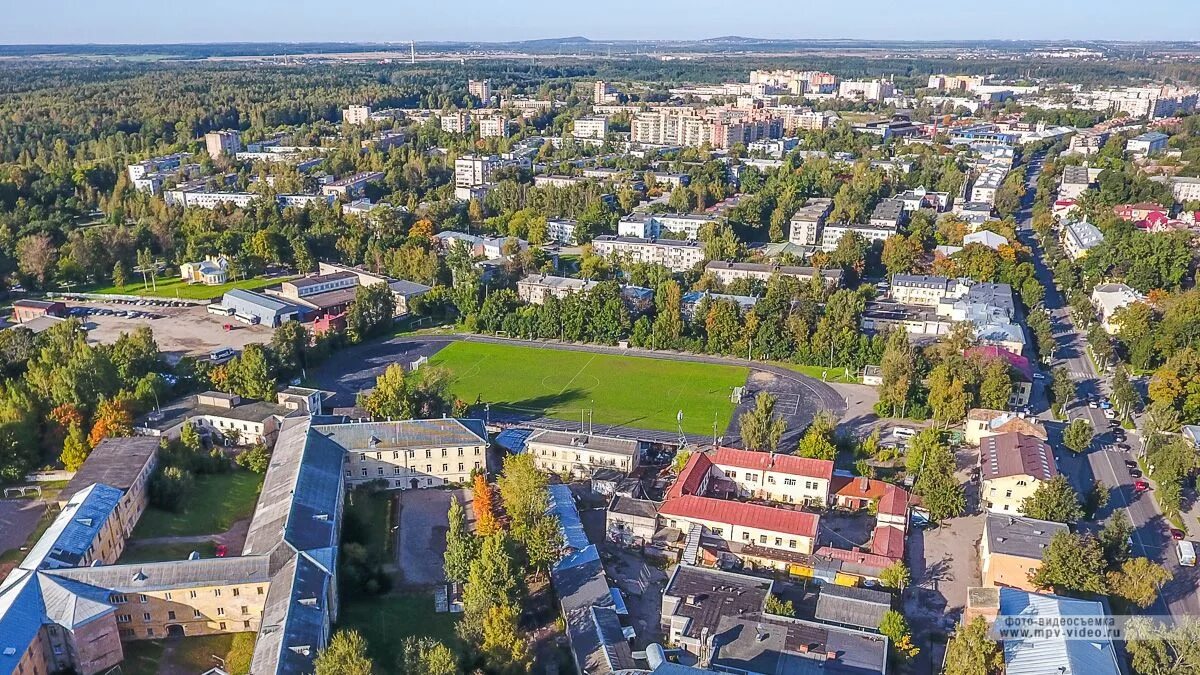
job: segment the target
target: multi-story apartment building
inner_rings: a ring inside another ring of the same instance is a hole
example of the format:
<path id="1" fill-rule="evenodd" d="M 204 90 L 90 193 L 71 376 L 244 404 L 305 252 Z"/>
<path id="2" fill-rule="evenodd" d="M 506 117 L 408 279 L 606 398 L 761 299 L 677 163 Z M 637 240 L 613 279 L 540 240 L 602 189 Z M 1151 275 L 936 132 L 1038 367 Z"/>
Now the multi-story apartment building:
<path id="1" fill-rule="evenodd" d="M 893 301 L 904 304 L 936 307 L 946 298 L 954 298 L 961 297 L 967 291 L 967 285 L 962 283 L 955 279 L 939 276 L 896 274 L 891 278 L 890 296 Z"/>
<path id="2" fill-rule="evenodd" d="M 491 182 L 492 174 L 504 164 L 499 156 L 465 155 L 455 159 L 455 188 L 471 188 L 481 186 Z"/>
<path id="3" fill-rule="evenodd" d="M 1103 233 L 1095 226 L 1085 220 L 1071 221 L 1065 224 L 1062 229 L 1062 240 L 1064 250 L 1072 260 L 1077 260 L 1083 257 L 1093 248 L 1100 245 L 1104 239 Z"/>
<path id="4" fill-rule="evenodd" d="M 442 419 L 414 420 L 324 425 L 313 426 L 316 432 L 345 449 L 343 476 L 346 484 L 350 486 L 382 480 L 390 487 L 398 489 L 417 489 L 470 482 L 473 472 L 490 471 L 487 434 L 481 420 Z"/>
<path id="5" fill-rule="evenodd" d="M 666 237 L 682 237 L 688 240 L 698 240 L 700 231 L 705 225 L 720 221 L 716 216 L 708 214 L 652 214 L 634 213 L 618 221 L 618 235 L 623 236 L 650 239 Z"/>
<path id="6" fill-rule="evenodd" d="M 690 108 L 673 108 L 637 113 L 631 121 L 631 140 L 635 143 L 654 145 L 697 146 L 712 141 L 712 134 L 709 122 L 702 117 L 697 110 Z"/>
<path id="7" fill-rule="evenodd" d="M 1165 149 L 1169 138 L 1167 134 L 1157 131 L 1150 131 L 1139 135 L 1129 140 L 1126 146 L 1126 150 L 1132 154 L 1146 156 L 1154 154 Z"/>
<path id="8" fill-rule="evenodd" d="M 892 224 L 881 224 L 875 223 L 861 224 L 842 222 L 831 222 L 824 225 L 820 242 L 820 248 L 824 251 L 832 251 L 836 250 L 842 238 L 850 233 L 854 233 L 861 237 L 869 243 L 884 241 L 898 232 L 898 225 Z"/>
<path id="9" fill-rule="evenodd" d="M 985 82 L 986 78 L 979 76 L 957 75 L 936 74 L 930 76 L 927 84 L 928 88 L 935 89 L 939 91 L 971 91 Z"/>
<path id="10" fill-rule="evenodd" d="M 600 115 L 594 115 L 577 119 L 573 122 L 572 133 L 575 138 L 588 138 L 601 139 L 605 138 L 608 132 L 608 128 L 607 117 Z"/>
<path id="11" fill-rule="evenodd" d="M 214 443 L 240 445 L 273 444 L 283 418 L 294 411 L 283 403 L 260 401 L 243 401 L 238 395 L 212 391 L 206 391 L 176 401 L 135 419 L 134 429 L 139 435 L 178 439 L 184 424 L 192 424 L 200 434 L 211 438 Z"/>
<path id="12" fill-rule="evenodd" d="M 990 167 L 975 179 L 972 185 L 970 202 L 985 202 L 994 205 L 996 192 L 1001 186 L 1008 170 L 1001 167 Z"/>
<path id="13" fill-rule="evenodd" d="M 370 121 L 372 111 L 370 106 L 360 105 L 352 105 L 342 111 L 342 119 L 345 124 L 357 125 L 364 124 Z"/>
<path id="14" fill-rule="evenodd" d="M 518 296 L 522 301 L 532 304 L 543 304 L 546 298 L 551 296 L 561 299 L 572 293 L 590 290 L 599 282 L 588 280 L 538 274 L 530 274 L 516 284 Z"/>
<path id="15" fill-rule="evenodd" d="M 615 256 L 629 262 L 660 264 L 675 272 L 687 271 L 704 261 L 704 248 L 699 242 L 692 240 L 687 241 L 664 239 L 652 239 L 606 235 L 595 237 L 592 243 L 593 253 L 604 257 Z"/>
<path id="16" fill-rule="evenodd" d="M 802 282 L 810 281 L 815 275 L 819 274 L 827 286 L 835 287 L 841 285 L 842 273 L 840 269 L 818 269 L 810 267 L 768 265 L 770 264 L 711 261 L 705 267 L 705 272 L 710 273 L 724 285 L 739 279 L 754 279 L 766 281 L 776 274 L 795 278 Z"/>
<path id="17" fill-rule="evenodd" d="M 1200 201 L 1200 177 L 1187 177 L 1177 176 L 1166 179 L 1165 182 L 1171 189 L 1174 200 L 1179 203 L 1184 203 Z"/>
<path id="18" fill-rule="evenodd" d="M 576 233 L 576 222 L 572 220 L 552 219 L 554 220 L 547 220 L 547 236 L 549 240 L 563 244 L 572 245 L 577 244 Z"/>
<path id="19" fill-rule="evenodd" d="M 492 97 L 492 89 L 490 80 L 468 80 L 468 93 L 477 98 L 486 105 L 489 103 Z"/>
<path id="20" fill-rule="evenodd" d="M 232 157 L 242 148 L 240 132 L 236 130 L 223 130 L 221 131 L 209 132 L 205 134 L 205 138 L 206 148 L 209 156 L 215 159 L 224 156 Z"/>
<path id="21" fill-rule="evenodd" d="M 490 137 L 507 137 L 509 133 L 509 121 L 504 115 L 496 115 L 482 118 L 479 121 L 480 136 L 485 138 Z"/>
<path id="22" fill-rule="evenodd" d="M 109 485 L 93 483 L 69 498 L 58 515 L 24 559 L 20 567 L 28 570 L 64 568 L 97 564 L 112 564 L 120 557 L 128 534 L 125 530 L 118 510 L 125 495 L 124 491 Z"/>
<path id="23" fill-rule="evenodd" d="M 859 99 L 879 102 L 894 95 L 894 87 L 891 82 L 884 80 L 871 80 L 869 81 L 841 81 L 838 90 L 838 97 L 848 99 Z"/>
<path id="24" fill-rule="evenodd" d="M 530 435 L 526 442 L 526 450 L 534 459 L 535 465 L 542 470 L 560 475 L 568 474 L 575 478 L 590 478 L 598 469 L 611 469 L 626 473 L 635 469 L 640 464 L 641 444 L 636 440 L 564 431 L 540 430 Z"/>
<path id="25" fill-rule="evenodd" d="M 85 462 L 58 495 L 58 504 L 62 509 L 78 494 L 95 484 L 100 483 L 122 491 L 123 495 L 116 507 L 116 517 L 124 537 L 129 537 L 148 504 L 148 484 L 158 465 L 158 439 L 139 437 L 121 437 L 102 440 L 92 451 Z"/>
<path id="26" fill-rule="evenodd" d="M 457 111 L 441 115 L 440 120 L 441 129 L 449 133 L 466 134 L 470 129 L 471 117 L 467 112 L 461 111 Z"/>
<path id="27" fill-rule="evenodd" d="M 1079 131 L 1074 134 L 1071 139 L 1068 148 L 1068 152 L 1090 155 L 1098 153 L 1101 148 L 1105 145 L 1110 137 L 1110 133 L 1106 131 Z"/>
<path id="28" fill-rule="evenodd" d="M 371 183 L 375 183 L 383 180 L 384 176 L 383 172 L 372 171 L 368 172 L 361 172 L 338 180 L 322 186 L 322 195 L 340 197 L 348 201 L 352 201 L 363 196 L 366 186 Z"/>

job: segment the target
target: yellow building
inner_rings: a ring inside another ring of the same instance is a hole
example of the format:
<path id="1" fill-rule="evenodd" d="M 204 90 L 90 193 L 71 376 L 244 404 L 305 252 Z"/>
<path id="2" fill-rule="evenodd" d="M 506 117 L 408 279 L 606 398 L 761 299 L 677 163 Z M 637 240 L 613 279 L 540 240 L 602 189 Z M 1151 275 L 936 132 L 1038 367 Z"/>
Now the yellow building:
<path id="1" fill-rule="evenodd" d="M 1006 433 L 983 438 L 980 445 L 981 500 L 985 509 L 992 512 L 1013 515 L 1022 515 L 1021 503 L 1035 492 L 1038 486 L 1058 475 L 1053 453 L 1049 445 L 1038 437 L 1017 433 Z"/>
<path id="2" fill-rule="evenodd" d="M 1070 531 L 1065 524 L 1020 517 L 990 513 L 985 516 L 984 533 L 980 543 L 981 572 L 984 586 L 1006 586 L 1031 591 L 1039 590 L 1028 579 L 1040 566 L 1046 548 L 1056 533 Z"/>
<path id="3" fill-rule="evenodd" d="M 1048 438 L 1045 428 L 1036 418 L 1020 416 L 1016 413 L 996 410 L 975 408 L 969 411 L 964 424 L 964 439 L 968 444 L 978 446 L 983 438 L 1011 432 L 1015 432 L 1036 437 L 1044 441 Z"/>
<path id="4" fill-rule="evenodd" d="M 390 488 L 407 489 L 434 487 L 450 484 L 465 484 L 471 480 L 473 471 L 489 471 L 487 431 L 480 420 L 464 420 L 450 418 L 325 425 L 315 426 L 313 430 L 346 449 L 343 472 L 345 482 L 350 486 L 383 480 Z"/>
<path id="5" fill-rule="evenodd" d="M 537 467 L 549 473 L 562 474 L 567 473 L 577 478 L 589 478 L 597 469 L 608 468 L 628 473 L 638 466 L 640 459 L 640 443 L 635 440 L 580 433 L 540 430 L 528 437 L 525 450 L 531 454 Z"/>

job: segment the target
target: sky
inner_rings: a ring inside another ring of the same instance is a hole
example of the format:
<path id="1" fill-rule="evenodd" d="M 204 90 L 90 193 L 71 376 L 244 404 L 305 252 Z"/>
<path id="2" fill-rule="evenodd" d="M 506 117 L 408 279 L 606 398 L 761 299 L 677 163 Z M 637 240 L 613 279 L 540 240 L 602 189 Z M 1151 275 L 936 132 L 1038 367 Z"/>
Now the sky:
<path id="1" fill-rule="evenodd" d="M 1200 40 L 1200 0 L 844 0 L 760 0 L 740 3 L 727 0 L 415 0 L 46 0 L 5 0 L 0 15 L 0 44 L 124 43 L 478 41 L 494 42 L 579 35 L 592 39 L 697 39 L 729 35 L 770 38 L 840 38 L 926 40 L 955 39 L 1025 39 Z"/>

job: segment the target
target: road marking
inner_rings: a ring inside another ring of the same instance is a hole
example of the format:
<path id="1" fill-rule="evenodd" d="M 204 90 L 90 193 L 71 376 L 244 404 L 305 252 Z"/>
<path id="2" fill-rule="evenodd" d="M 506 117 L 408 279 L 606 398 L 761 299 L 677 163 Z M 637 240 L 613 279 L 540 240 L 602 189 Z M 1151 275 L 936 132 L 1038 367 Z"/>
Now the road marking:
<path id="1" fill-rule="evenodd" d="M 590 364 L 598 354 L 593 353 L 591 357 L 564 386 L 559 393 L 560 395 L 564 393 L 575 380 Z"/>

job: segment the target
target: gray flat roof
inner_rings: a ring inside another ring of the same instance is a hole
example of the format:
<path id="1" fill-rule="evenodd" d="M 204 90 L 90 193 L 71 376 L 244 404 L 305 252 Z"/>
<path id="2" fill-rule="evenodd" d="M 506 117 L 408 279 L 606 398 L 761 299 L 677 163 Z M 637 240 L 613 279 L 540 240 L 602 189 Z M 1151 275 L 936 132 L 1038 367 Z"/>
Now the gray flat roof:
<path id="1" fill-rule="evenodd" d="M 985 519 L 984 537 L 987 538 L 989 550 L 995 553 L 1040 560 L 1046 547 L 1057 532 L 1070 530 L 1065 524 L 1016 516 L 988 513 Z"/>
<path id="2" fill-rule="evenodd" d="M 636 454 L 640 445 L 638 441 L 630 439 L 548 430 L 540 430 L 528 437 L 527 446 L 537 443 L 562 447 L 585 449 L 590 451 L 603 452 L 632 456 Z"/>
<path id="3" fill-rule="evenodd" d="M 95 447 L 82 466 L 59 495 L 60 502 L 68 500 L 77 493 L 95 483 L 100 483 L 124 490 L 128 490 L 146 465 L 155 455 L 159 446 L 159 439 L 151 437 L 123 437 L 105 439 Z"/>

